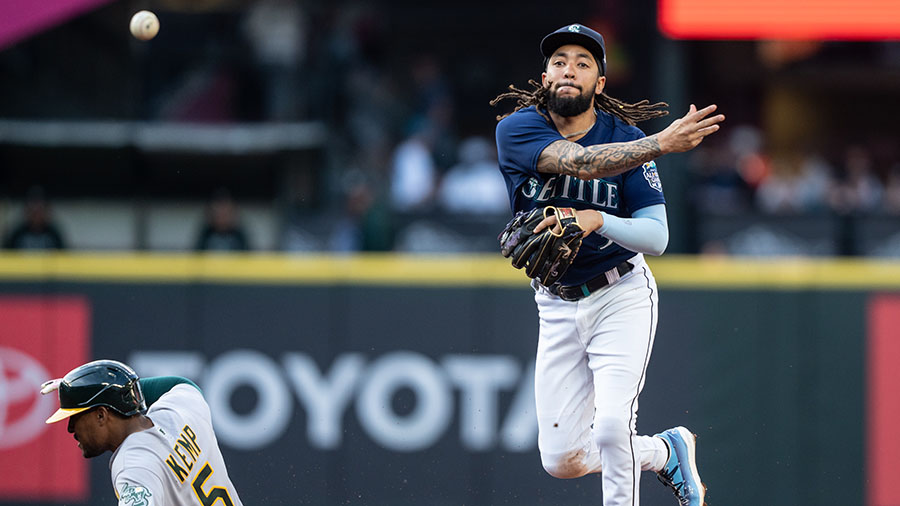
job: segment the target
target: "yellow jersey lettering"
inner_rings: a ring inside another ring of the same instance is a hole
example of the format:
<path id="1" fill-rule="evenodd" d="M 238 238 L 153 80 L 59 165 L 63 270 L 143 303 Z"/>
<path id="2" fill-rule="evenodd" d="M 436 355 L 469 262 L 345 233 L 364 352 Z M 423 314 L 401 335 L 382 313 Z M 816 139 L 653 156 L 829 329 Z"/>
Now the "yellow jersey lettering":
<path id="1" fill-rule="evenodd" d="M 179 480 L 180 482 L 184 482 L 185 477 L 193 468 L 200 456 L 202 450 L 197 443 L 197 437 L 193 430 L 186 424 L 179 434 L 175 444 L 172 448 L 172 451 L 166 460 L 167 464 Z"/>
<path id="2" fill-rule="evenodd" d="M 196 461 L 200 453 L 198 448 L 194 445 L 190 441 L 183 438 L 180 438 L 175 442 L 187 451 L 193 461 Z"/>
<path id="3" fill-rule="evenodd" d="M 188 474 L 188 470 L 180 466 L 176 461 L 174 457 L 170 454 L 166 460 L 166 463 L 176 476 L 179 481 L 183 483 L 185 478 Z"/>
<path id="4" fill-rule="evenodd" d="M 194 460 L 188 461 L 188 459 L 182 452 L 179 446 L 177 445 L 173 447 L 173 452 L 180 458 L 184 465 L 190 471 L 193 467 Z"/>
<path id="5" fill-rule="evenodd" d="M 185 425 L 182 431 L 193 443 L 196 449 L 198 455 L 202 451 L 196 441 L 197 437 L 193 430 L 187 425 Z"/>

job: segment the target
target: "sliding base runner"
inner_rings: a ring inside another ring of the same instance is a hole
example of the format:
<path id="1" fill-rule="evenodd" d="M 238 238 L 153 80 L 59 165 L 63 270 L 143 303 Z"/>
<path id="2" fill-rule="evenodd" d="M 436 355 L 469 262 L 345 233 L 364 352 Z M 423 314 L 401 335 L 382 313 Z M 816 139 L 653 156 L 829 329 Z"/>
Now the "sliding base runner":
<path id="1" fill-rule="evenodd" d="M 98 360 L 78 367 L 59 379 L 47 381 L 40 391 L 45 394 L 58 390 L 60 408 L 48 419 L 47 424 L 68 419 L 68 432 L 72 433 L 85 458 L 92 458 L 113 451 L 110 464 L 113 485 L 121 506 L 187 505 L 218 506 L 237 506 L 242 504 L 229 477 L 212 425 L 210 410 L 198 387 L 188 379 L 177 377 L 140 378 L 128 365 L 112 360 Z"/>

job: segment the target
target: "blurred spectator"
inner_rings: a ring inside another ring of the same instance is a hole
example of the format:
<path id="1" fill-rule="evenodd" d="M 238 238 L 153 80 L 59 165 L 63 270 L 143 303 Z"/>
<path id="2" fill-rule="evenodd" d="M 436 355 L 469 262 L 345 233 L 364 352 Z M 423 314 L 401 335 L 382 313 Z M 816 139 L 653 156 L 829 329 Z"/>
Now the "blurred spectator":
<path id="1" fill-rule="evenodd" d="M 391 175 L 391 201 L 393 209 L 400 212 L 407 212 L 422 209 L 431 206 L 435 188 L 436 169 L 433 157 L 433 149 L 436 132 L 432 126 L 418 122 L 411 127 L 411 135 L 396 147 L 393 157 Z"/>
<path id="2" fill-rule="evenodd" d="M 433 140 L 431 149 L 436 166 L 439 170 L 447 170 L 454 162 L 453 157 L 456 151 L 456 142 L 453 130 L 454 103 L 450 85 L 438 60 L 434 55 L 426 54 L 417 57 L 411 68 L 411 81 L 414 87 L 412 93 L 414 97 L 412 121 L 417 124 L 423 123 L 433 130 Z"/>
<path id="3" fill-rule="evenodd" d="M 335 119 L 338 125 L 346 128 L 350 139 L 363 151 L 390 152 L 397 125 L 402 124 L 403 108 L 394 89 L 394 76 L 384 59 L 388 51 L 385 46 L 389 34 L 379 7 L 365 2 L 352 2 L 333 6 L 335 19 L 325 30 L 324 54 L 317 55 L 327 78 L 312 80 L 309 84 L 318 86 L 317 107 L 328 106 L 330 110 L 324 116 L 346 115 Z M 370 156 L 367 152 L 361 157 L 365 159 Z M 340 72 L 334 73 L 334 68 L 341 68 Z"/>
<path id="4" fill-rule="evenodd" d="M 773 170 L 762 182 L 756 193 L 757 203 L 761 210 L 768 213 L 804 213 L 821 211 L 827 208 L 827 198 L 832 186 L 831 174 L 832 169 L 820 154 L 811 153 L 798 160 L 797 157 L 780 157 L 773 162 Z"/>
<path id="5" fill-rule="evenodd" d="M 346 253 L 357 251 L 390 251 L 393 246 L 393 236 L 390 226 L 390 214 L 382 201 L 366 183 L 357 183 L 348 191 L 344 207 L 344 215 L 335 223 L 329 239 L 330 250 Z"/>
<path id="6" fill-rule="evenodd" d="M 887 212 L 893 214 L 900 214 L 900 162 L 896 162 L 891 167 L 888 173 L 884 193 L 883 209 Z"/>
<path id="7" fill-rule="evenodd" d="M 793 212 L 797 211 L 796 206 L 797 202 L 795 195 L 797 187 L 796 176 L 791 169 L 790 164 L 782 158 L 776 158 L 773 162 L 773 170 L 761 183 L 755 195 L 758 208 L 764 212 L 772 214 Z"/>
<path id="8" fill-rule="evenodd" d="M 764 151 L 763 134 L 759 128 L 751 125 L 739 125 L 732 130 L 728 140 L 729 148 L 735 158 L 737 165 L 737 170 L 744 184 L 754 191 L 768 175 L 771 169 L 770 162 Z"/>
<path id="9" fill-rule="evenodd" d="M 335 183 L 336 187 L 334 191 L 336 206 L 329 206 L 328 210 L 321 212 L 312 212 L 297 209 L 289 215 L 286 221 L 283 245 L 285 251 L 293 252 L 308 251 L 330 251 L 338 253 L 352 253 L 362 251 L 390 251 L 393 247 L 394 236 L 392 215 L 386 193 L 378 182 L 377 176 L 357 167 L 347 169 Z"/>
<path id="10" fill-rule="evenodd" d="M 7 249 L 26 250 L 61 250 L 67 247 L 57 226 L 52 222 L 49 205 L 44 192 L 40 187 L 33 187 L 26 196 L 24 208 L 24 218 L 22 222 L 11 230 L 10 234 L 4 240 L 3 247 Z"/>
<path id="11" fill-rule="evenodd" d="M 690 155 L 691 161 L 692 175 L 695 181 L 692 185 L 694 202 L 698 210 L 707 213 L 719 215 L 726 214 L 733 214 L 747 210 L 750 191 L 737 169 L 733 152 L 727 146 L 711 143 Z"/>
<path id="12" fill-rule="evenodd" d="M 437 183 L 437 173 L 450 167 L 455 150 L 452 132 L 453 103 L 449 84 L 436 58 L 428 54 L 417 57 L 410 67 L 410 82 L 413 88 L 407 92 L 414 97 L 407 138 L 395 148 L 392 164 L 391 179 L 391 199 L 394 210 L 404 212 L 426 209 L 432 205 Z"/>
<path id="13" fill-rule="evenodd" d="M 263 119 L 281 121 L 296 120 L 300 115 L 300 94 L 302 87 L 300 76 L 300 70 L 306 58 L 306 46 L 307 20 L 298 0 L 258 0 L 251 5 L 247 11 L 243 26 L 246 37 L 254 53 L 263 94 Z"/>
<path id="14" fill-rule="evenodd" d="M 392 148 L 399 129 L 398 125 L 402 124 L 402 105 L 395 95 L 390 75 L 374 65 L 352 65 L 345 76 L 346 86 L 344 93 L 346 104 L 346 119 L 343 124 L 347 130 L 346 140 L 350 144 L 340 152 L 342 156 L 355 159 L 352 163 L 366 168 L 369 172 L 386 174 Z"/>
<path id="15" fill-rule="evenodd" d="M 833 176 L 834 169 L 823 156 L 817 153 L 809 153 L 801 160 L 798 196 L 803 210 L 810 212 L 820 211 L 828 207 L 827 198 L 834 184 Z"/>
<path id="16" fill-rule="evenodd" d="M 448 170 L 440 184 L 438 194 L 438 202 L 443 209 L 450 212 L 463 214 L 472 213 L 503 213 L 509 211 L 509 199 L 506 185 L 497 167 L 496 150 L 491 142 L 481 137 L 470 137 L 461 143 L 459 150 L 459 163 Z"/>
<path id="17" fill-rule="evenodd" d="M 223 188 L 215 192 L 207 208 L 206 220 L 200 233 L 195 249 L 199 251 L 246 251 L 250 249 L 246 234 L 238 221 L 236 206 L 229 192 Z"/>
<path id="18" fill-rule="evenodd" d="M 733 214 L 745 211 L 750 207 L 754 190 L 766 176 L 769 170 L 769 161 L 762 153 L 762 134 L 757 128 L 746 125 L 740 125 L 730 129 L 730 135 L 725 139 L 712 139 L 708 145 L 705 144 L 691 154 L 691 166 L 695 175 L 694 192 L 694 201 L 698 210 L 713 214 Z"/>
<path id="19" fill-rule="evenodd" d="M 884 189 L 881 183 L 873 171 L 873 163 L 870 154 L 864 147 L 857 145 L 846 148 L 842 176 L 832 189 L 829 196 L 831 207 L 837 212 L 847 214 L 858 212 L 868 212 L 880 208 Z"/>
<path id="20" fill-rule="evenodd" d="M 329 238 L 329 249 L 338 252 L 353 252 L 363 250 L 364 235 L 363 228 L 363 218 L 375 199 L 366 184 L 355 184 L 347 193 L 343 214 L 335 223 Z"/>

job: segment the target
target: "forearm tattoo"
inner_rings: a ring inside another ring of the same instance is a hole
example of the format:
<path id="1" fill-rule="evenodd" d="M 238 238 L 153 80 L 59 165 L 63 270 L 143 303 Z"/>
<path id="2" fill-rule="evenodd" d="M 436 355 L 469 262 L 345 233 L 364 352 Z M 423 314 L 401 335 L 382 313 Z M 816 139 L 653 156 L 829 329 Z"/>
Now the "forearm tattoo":
<path id="1" fill-rule="evenodd" d="M 540 155 L 537 166 L 539 172 L 557 173 L 576 177 L 583 180 L 615 176 L 646 162 L 653 160 L 662 154 L 656 134 L 633 141 L 595 145 L 584 147 L 576 143 L 562 140 L 550 144 Z"/>

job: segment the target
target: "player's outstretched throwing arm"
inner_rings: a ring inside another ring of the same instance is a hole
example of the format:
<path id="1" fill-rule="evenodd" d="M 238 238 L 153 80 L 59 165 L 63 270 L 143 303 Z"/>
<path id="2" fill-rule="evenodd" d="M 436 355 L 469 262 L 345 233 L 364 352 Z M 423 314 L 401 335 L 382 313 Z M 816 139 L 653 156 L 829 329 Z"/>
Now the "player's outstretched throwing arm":
<path id="1" fill-rule="evenodd" d="M 721 122 L 725 119 L 724 115 L 708 116 L 716 110 L 716 105 L 711 105 L 699 110 L 692 104 L 687 114 L 671 123 L 668 127 L 656 134 L 632 141 L 593 145 L 585 147 L 575 142 L 559 140 L 547 146 L 538 159 L 537 168 L 539 172 L 564 174 L 587 180 L 614 176 L 665 154 L 683 152 L 693 149 L 708 135 L 717 131 Z"/>

